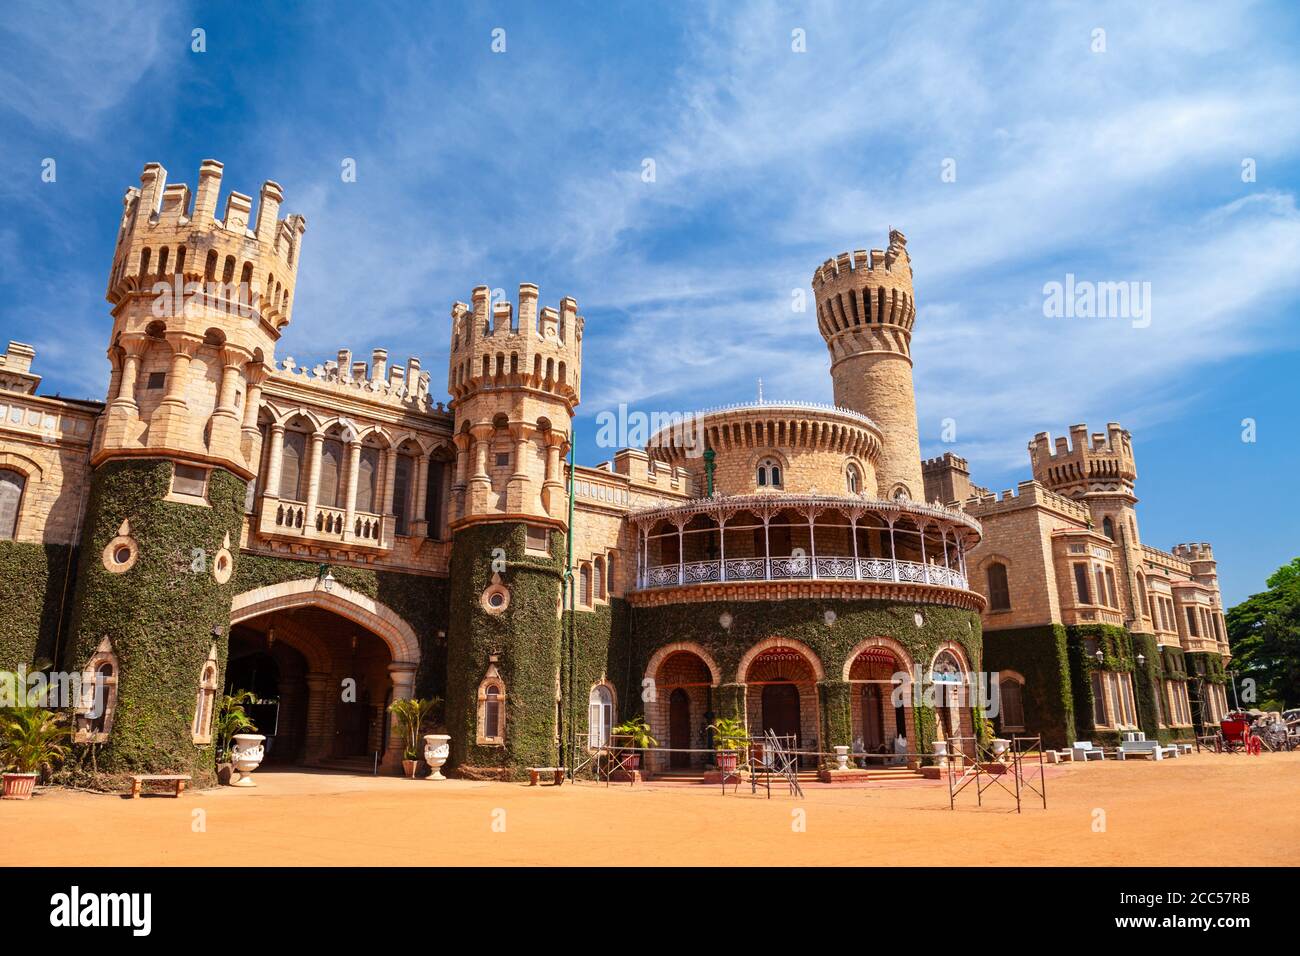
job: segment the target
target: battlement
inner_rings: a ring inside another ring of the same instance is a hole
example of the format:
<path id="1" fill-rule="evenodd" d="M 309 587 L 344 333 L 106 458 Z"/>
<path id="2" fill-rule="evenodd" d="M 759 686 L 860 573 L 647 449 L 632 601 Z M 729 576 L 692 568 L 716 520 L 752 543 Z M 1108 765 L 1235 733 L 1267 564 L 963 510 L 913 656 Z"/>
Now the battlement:
<path id="1" fill-rule="evenodd" d="M 264 323 L 274 338 L 289 321 L 301 241 L 306 229 L 306 218 L 297 214 L 279 218 L 283 192 L 278 182 L 266 181 L 259 192 L 255 217 L 252 196 L 230 191 L 220 220 L 216 216 L 224 165 L 210 158 L 201 164 L 196 192 L 184 183 L 167 184 L 167 172 L 158 162 L 144 165 L 139 187 L 131 186 L 124 193 L 123 210 L 105 298 L 116 307 L 136 296 L 153 298 L 164 293 L 205 308 L 237 299 L 242 310 Z M 176 291 L 159 291 L 171 285 Z M 177 304 L 170 311 L 182 312 Z"/>
<path id="2" fill-rule="evenodd" d="M 946 452 L 941 456 L 921 461 L 923 473 L 929 474 L 950 469 L 956 469 L 969 474 L 969 465 L 967 460 L 958 456 L 951 452 Z"/>
<path id="3" fill-rule="evenodd" d="M 884 274 L 906 271 L 909 289 L 911 282 L 911 265 L 906 249 L 906 239 L 901 231 L 892 229 L 889 233 L 889 244 L 886 250 L 873 249 L 869 252 L 863 249 L 840 253 L 837 257 L 829 258 L 815 272 L 812 281 L 813 291 L 819 291 L 822 286 L 837 280 L 848 278 L 882 278 Z"/>
<path id="4" fill-rule="evenodd" d="M 520 283 L 517 303 L 492 295 L 487 285 L 474 288 L 470 304 L 455 302 L 451 309 L 452 322 L 448 390 L 456 402 L 481 389 L 526 388 L 559 394 L 571 409 L 579 403 L 580 391 L 581 345 L 584 323 L 573 297 L 561 298 L 558 307 L 538 307 L 539 291 L 535 283 Z"/>
<path id="5" fill-rule="evenodd" d="M 1034 480 L 1019 481 L 1016 491 L 1008 489 L 998 494 L 982 494 L 972 497 L 965 502 L 964 510 L 972 515 L 982 518 L 992 515 L 1036 507 L 1049 509 L 1067 518 L 1086 524 L 1090 519 L 1090 511 L 1086 506 L 1056 493 Z"/>
<path id="6" fill-rule="evenodd" d="M 281 382 L 295 382 L 338 394 L 400 407 L 412 411 L 431 414 L 446 414 L 447 410 L 442 402 L 434 402 L 429 394 L 430 373 L 422 368 L 418 357 L 408 357 L 405 364 L 389 363 L 387 349 L 373 348 L 369 363 L 363 359 L 354 360 L 351 349 L 340 348 L 336 359 L 310 366 L 299 366 L 291 356 L 278 363 L 272 375 Z"/>
<path id="7" fill-rule="evenodd" d="M 1185 543 L 1173 545 L 1172 554 L 1176 557 L 1189 563 L 1205 561 L 1211 562 L 1215 560 L 1212 548 L 1209 543 L 1202 542 L 1198 543 Z"/>
<path id="8" fill-rule="evenodd" d="M 1068 438 L 1059 435 L 1053 442 L 1048 432 L 1039 432 L 1028 445 L 1034 478 L 1056 491 L 1073 497 L 1078 495 L 1119 493 L 1131 495 L 1137 475 L 1131 435 L 1116 422 L 1107 423 L 1105 432 L 1090 433 L 1086 424 L 1071 425 Z"/>
<path id="9" fill-rule="evenodd" d="M 30 371 L 35 357 L 35 349 L 30 345 L 10 340 L 6 352 L 0 355 L 0 390 L 34 395 L 42 377 Z"/>

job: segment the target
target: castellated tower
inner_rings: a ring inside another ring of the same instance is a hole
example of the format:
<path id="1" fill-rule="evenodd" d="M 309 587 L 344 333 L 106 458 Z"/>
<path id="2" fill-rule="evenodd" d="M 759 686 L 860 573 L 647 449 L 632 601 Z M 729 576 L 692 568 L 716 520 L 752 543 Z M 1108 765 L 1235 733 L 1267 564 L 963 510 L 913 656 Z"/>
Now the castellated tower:
<path id="1" fill-rule="evenodd" d="M 1121 602 L 1130 630 L 1144 631 L 1137 576 L 1143 561 L 1135 509 L 1138 499 L 1135 492 L 1137 473 L 1131 434 L 1118 423 L 1107 423 L 1105 432 L 1090 433 L 1086 423 L 1070 426 L 1069 437 L 1057 437 L 1054 442 L 1047 432 L 1039 432 L 1028 445 L 1033 478 L 1054 492 L 1079 501 L 1088 507 L 1096 530 L 1114 542 L 1118 552 L 1116 556 L 1123 569 L 1125 581 Z"/>
<path id="2" fill-rule="evenodd" d="M 118 686 L 111 733 L 96 733 L 94 722 L 80 723 L 75 742 L 96 746 L 95 764 L 102 773 L 186 771 L 203 783 L 213 776 L 212 742 L 195 716 L 204 687 L 222 688 L 229 616 L 248 483 L 261 454 L 257 420 L 262 383 L 270 370 L 276 342 L 289 321 L 305 220 L 297 215 L 280 218 L 281 188 L 273 181 L 262 185 L 255 214 L 250 196 L 231 191 L 217 219 L 222 163 L 205 160 L 195 193 L 186 184 L 169 184 L 162 165 L 146 164 L 139 187 L 127 188 L 106 294 L 113 315 L 107 356 L 111 367 L 107 412 L 92 452 L 91 492 L 85 517 L 75 600 L 71 666 L 112 675 Z"/>
<path id="3" fill-rule="evenodd" d="M 1199 543 L 1187 543 L 1175 545 L 1172 550 L 1173 554 L 1189 563 L 1192 577 L 1196 582 L 1212 588 L 1218 593 L 1217 563 L 1210 544 L 1203 542 Z"/>
<path id="4" fill-rule="evenodd" d="M 549 765 L 556 760 L 562 643 L 561 616 L 568 520 L 565 462 L 571 439 L 573 413 L 579 401 L 583 322 L 573 298 L 560 299 L 559 308 L 538 308 L 538 286 L 526 282 L 519 286 L 517 305 L 491 294 L 485 285 L 473 289 L 471 304 L 453 304 L 448 385 L 453 413 L 457 459 L 451 495 L 454 507 L 448 642 L 447 725 L 452 738 L 452 760 L 465 775 L 497 775 L 501 768 Z M 482 714 L 489 691 L 504 701 L 504 733 L 499 739 L 484 737 Z"/>
<path id="5" fill-rule="evenodd" d="M 915 316 L 911 266 L 902 232 L 890 230 L 888 250 L 859 250 L 827 260 L 816 272 L 812 280 L 820 330 L 830 352 L 835 405 L 867 415 L 880 427 L 883 438 L 880 464 L 877 469 L 878 495 L 888 499 L 902 494 L 920 501 L 924 494 L 910 351 L 911 332 Z"/>

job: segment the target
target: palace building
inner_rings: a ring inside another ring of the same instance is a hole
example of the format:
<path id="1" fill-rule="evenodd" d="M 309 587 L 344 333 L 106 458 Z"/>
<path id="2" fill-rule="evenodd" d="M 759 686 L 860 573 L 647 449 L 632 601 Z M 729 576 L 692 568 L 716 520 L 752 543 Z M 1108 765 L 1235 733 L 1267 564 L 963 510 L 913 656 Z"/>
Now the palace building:
<path id="1" fill-rule="evenodd" d="M 446 398 L 416 357 L 394 362 L 383 349 L 301 365 L 276 350 L 292 318 L 306 219 L 281 213 L 282 188 L 267 181 L 256 198 L 230 191 L 218 214 L 223 165 L 206 160 L 193 193 L 152 162 L 126 194 L 106 291 L 108 390 L 103 403 L 39 395 L 32 348 L 11 341 L 0 374 L 0 668 L 47 666 L 100 680 L 107 706 L 77 714 L 75 741 L 100 773 L 181 771 L 213 779 L 213 711 L 223 690 L 252 689 L 270 762 L 394 768 L 402 753 L 387 707 L 410 696 L 443 698 L 452 769 L 465 776 L 515 776 L 528 766 L 578 763 L 624 719 L 643 715 L 660 745 L 647 770 L 688 772 L 705 764 L 713 720 L 728 717 L 796 741 L 810 766 L 835 747 L 928 755 L 944 737 L 1042 735 L 1047 743 L 1115 739 L 1128 728 L 1172 740 L 1221 715 L 1227 647 L 1214 556 L 1207 543 L 1158 550 L 1140 542 L 1133 438 L 1118 425 L 1030 442 L 1031 479 L 998 496 L 974 485 L 961 457 L 921 460 L 909 350 L 916 308 L 905 236 L 891 230 L 886 249 L 845 253 L 818 266 L 812 280 L 818 328 L 828 348 L 835 404 L 763 401 L 700 412 L 595 466 L 572 465 L 573 418 L 581 397 L 584 319 L 570 296 L 550 305 L 526 282 L 510 302 L 481 285 L 451 306 Z M 964 689 L 983 680 L 995 689 L 991 727 Z M 939 688 L 930 697 L 900 691 L 908 681 Z"/>

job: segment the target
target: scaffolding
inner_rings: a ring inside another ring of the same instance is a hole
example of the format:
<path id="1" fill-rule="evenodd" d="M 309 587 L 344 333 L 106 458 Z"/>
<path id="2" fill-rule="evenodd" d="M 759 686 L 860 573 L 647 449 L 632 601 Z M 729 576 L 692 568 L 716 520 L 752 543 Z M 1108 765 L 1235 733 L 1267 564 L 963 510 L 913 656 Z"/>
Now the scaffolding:
<path id="1" fill-rule="evenodd" d="M 1006 749 L 996 748 L 997 741 L 986 744 L 973 737 L 950 737 L 947 742 L 948 755 L 944 756 L 951 809 L 956 810 L 958 795 L 973 785 L 977 806 L 983 808 L 985 792 L 995 787 L 1014 798 L 1017 815 L 1021 813 L 1026 802 L 1040 802 L 1043 809 L 1047 808 L 1044 755 L 1040 736 L 1010 738 Z"/>

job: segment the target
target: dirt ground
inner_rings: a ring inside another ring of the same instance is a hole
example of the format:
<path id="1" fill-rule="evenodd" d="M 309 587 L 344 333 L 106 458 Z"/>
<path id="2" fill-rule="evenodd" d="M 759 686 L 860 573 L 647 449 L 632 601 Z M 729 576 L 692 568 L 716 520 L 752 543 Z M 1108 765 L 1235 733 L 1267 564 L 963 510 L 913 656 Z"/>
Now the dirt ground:
<path id="1" fill-rule="evenodd" d="M 323 772 L 260 772 L 254 789 L 223 788 L 133 801 L 110 795 L 44 790 L 29 802 L 0 802 L 0 844 L 6 865 L 451 865 L 1075 865 L 1300 865 L 1300 752 L 1253 757 L 1203 754 L 1157 763 L 1136 760 L 1063 766 L 1047 779 L 1048 810 L 1029 803 L 1018 817 L 1011 798 L 994 786 L 980 810 L 968 790 L 953 813 L 944 784 L 808 788 L 801 800 L 776 789 L 771 800 L 700 785 L 568 785 L 558 788 L 509 784 L 357 777 Z"/>

